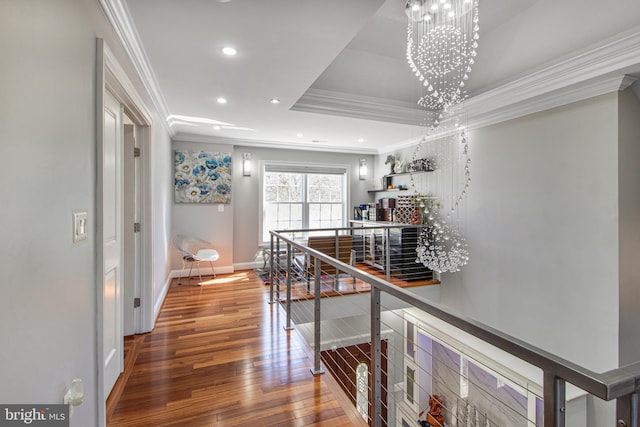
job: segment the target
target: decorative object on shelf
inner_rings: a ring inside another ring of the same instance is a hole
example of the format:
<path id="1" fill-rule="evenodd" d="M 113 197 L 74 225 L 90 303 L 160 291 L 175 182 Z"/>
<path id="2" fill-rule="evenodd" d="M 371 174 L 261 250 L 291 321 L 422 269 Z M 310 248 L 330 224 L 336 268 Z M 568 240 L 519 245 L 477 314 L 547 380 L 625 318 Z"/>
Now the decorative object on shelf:
<path id="1" fill-rule="evenodd" d="M 204 151 L 183 151 L 175 150 L 175 164 L 174 191 L 176 203 L 222 203 L 227 204 L 231 203 L 232 157 L 227 153 L 208 153 Z"/>
<path id="2" fill-rule="evenodd" d="M 416 198 L 415 196 L 398 196 L 396 203 L 396 221 L 400 223 L 409 224 L 415 224 L 420 223 L 419 217 L 417 223 L 412 221 L 416 221 L 416 217 L 419 213 Z"/>
<path id="3" fill-rule="evenodd" d="M 436 170 L 436 157 L 430 157 L 428 158 L 415 159 L 410 162 L 409 172 L 432 172 Z"/>
<path id="4" fill-rule="evenodd" d="M 477 52 L 479 35 L 479 0 L 406 0 L 405 11 L 408 18 L 406 55 L 409 66 L 421 84 L 420 98 L 417 102 L 424 110 L 425 133 L 417 145 L 412 158 L 410 170 L 415 171 L 428 170 L 437 171 L 437 179 L 427 182 L 418 182 L 418 176 L 411 174 L 411 184 L 417 196 L 426 189 L 438 199 L 438 206 L 423 201 L 418 204 L 423 222 L 427 226 L 421 234 L 417 249 L 417 261 L 438 272 L 456 272 L 469 261 L 467 244 L 460 227 L 462 223 L 461 208 L 470 187 L 470 166 L 469 147 L 465 128 L 466 118 L 464 102 L 467 98 L 466 83 L 470 76 Z"/>
<path id="5" fill-rule="evenodd" d="M 395 167 L 396 158 L 395 156 L 390 154 L 391 155 L 388 155 L 385 161 L 385 165 L 389 164 L 390 166 L 390 174 L 394 174 L 396 172 L 394 171 Z"/>
<path id="6" fill-rule="evenodd" d="M 403 161 L 401 160 L 396 160 L 396 162 L 394 165 L 393 170 L 395 174 L 399 174 L 404 172 L 404 168 L 405 166 Z"/>

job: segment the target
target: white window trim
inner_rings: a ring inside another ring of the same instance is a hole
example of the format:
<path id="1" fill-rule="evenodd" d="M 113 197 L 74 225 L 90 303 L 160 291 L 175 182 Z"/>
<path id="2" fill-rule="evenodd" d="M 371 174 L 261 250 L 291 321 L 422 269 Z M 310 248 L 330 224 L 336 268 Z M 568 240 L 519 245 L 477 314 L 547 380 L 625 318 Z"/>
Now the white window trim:
<path id="1" fill-rule="evenodd" d="M 310 169 L 306 173 L 322 173 L 322 169 L 334 170 L 339 169 L 344 169 L 345 175 L 345 203 L 343 215 L 345 222 L 344 226 L 348 226 L 349 212 L 349 206 L 351 206 L 351 182 L 353 179 L 353 167 L 349 164 L 343 164 L 313 163 L 309 163 L 293 161 L 260 160 L 259 165 L 259 183 L 258 206 L 259 211 L 258 236 L 258 246 L 261 247 L 269 246 L 269 241 L 263 242 L 262 238 L 264 231 L 263 227 L 264 221 L 263 197 L 264 185 L 264 176 L 267 165 L 272 165 L 284 167 L 289 166 L 298 170 L 302 168 L 306 168 Z M 355 179 L 359 179 L 356 175 Z"/>

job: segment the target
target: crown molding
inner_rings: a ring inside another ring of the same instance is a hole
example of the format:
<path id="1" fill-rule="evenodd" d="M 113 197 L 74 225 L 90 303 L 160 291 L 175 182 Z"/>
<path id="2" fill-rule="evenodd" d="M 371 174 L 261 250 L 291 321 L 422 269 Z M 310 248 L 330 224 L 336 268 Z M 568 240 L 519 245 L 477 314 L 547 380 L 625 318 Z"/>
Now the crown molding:
<path id="1" fill-rule="evenodd" d="M 424 119 L 424 114 L 413 104 L 385 99 L 310 88 L 290 109 L 296 111 L 334 115 L 362 119 L 406 124 L 419 126 Z"/>
<path id="2" fill-rule="evenodd" d="M 159 87 L 157 80 L 144 51 L 138 34 L 133 23 L 125 3 L 121 0 L 98 0 L 104 13 L 122 44 L 127 54 L 132 62 L 137 73 L 161 118 L 166 131 L 173 137 L 175 133 L 165 118 L 169 116 L 169 110 L 165 99 Z"/>
<path id="3" fill-rule="evenodd" d="M 594 79 L 533 97 L 509 104 L 507 103 L 496 104 L 487 109 L 487 104 L 481 97 L 469 99 L 466 106 L 468 117 L 468 128 L 475 129 L 559 107 L 605 94 L 623 90 L 636 80 L 628 76 L 608 76 Z"/>
<path id="4" fill-rule="evenodd" d="M 634 83 L 624 76 L 634 68 L 640 66 L 640 27 L 635 27 L 632 31 L 621 34 L 614 38 L 583 50 L 568 58 L 557 61 L 523 77 L 518 78 L 489 91 L 471 97 L 465 104 L 468 111 L 470 122 L 474 122 L 476 127 L 487 125 L 579 101 L 613 91 L 624 90 L 622 85 Z M 489 121 L 480 120 L 481 116 L 492 117 Z M 514 106 L 517 111 L 510 111 Z"/>
<path id="5" fill-rule="evenodd" d="M 378 150 L 370 148 L 362 148 L 344 147 L 332 145 L 325 145 L 310 143 L 298 142 L 283 142 L 263 140 L 257 140 L 200 135 L 184 133 L 178 133 L 172 139 L 173 142 L 181 142 L 202 143 L 219 144 L 237 146 L 256 147 L 260 148 L 296 150 L 329 152 L 351 154 L 359 154 L 374 155 L 378 154 Z"/>
<path id="6" fill-rule="evenodd" d="M 544 66 L 533 72 L 505 83 L 491 90 L 470 97 L 465 103 L 469 128 L 479 128 L 568 104 L 615 91 L 624 90 L 636 81 L 625 73 L 640 71 L 640 25 L 626 32 Z M 330 114 L 356 118 L 419 125 L 425 114 L 416 106 L 391 104 L 389 100 L 371 98 L 310 88 L 291 109 L 315 113 Z M 384 148 L 384 153 L 410 146 L 421 138 L 400 142 Z"/>

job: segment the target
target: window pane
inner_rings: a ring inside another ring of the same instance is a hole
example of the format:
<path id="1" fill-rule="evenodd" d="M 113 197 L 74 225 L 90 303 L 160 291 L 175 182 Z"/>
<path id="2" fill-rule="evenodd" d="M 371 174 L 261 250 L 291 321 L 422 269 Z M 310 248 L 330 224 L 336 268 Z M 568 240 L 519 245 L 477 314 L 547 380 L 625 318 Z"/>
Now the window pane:
<path id="1" fill-rule="evenodd" d="M 331 228 L 344 226 L 344 176 L 329 174 L 310 174 L 275 172 L 265 172 L 263 183 L 263 238 L 265 242 L 269 240 L 269 230 L 301 229 L 310 228 Z"/>
<path id="2" fill-rule="evenodd" d="M 298 203 L 296 204 L 292 204 L 291 207 L 291 218 L 292 222 L 294 220 L 299 222 L 300 223 L 300 227 L 294 227 L 297 228 L 302 228 L 302 222 L 303 216 L 302 203 Z"/>
<path id="3" fill-rule="evenodd" d="M 322 220 L 330 220 L 331 218 L 331 205 L 326 204 L 322 204 L 321 206 L 320 215 Z"/>
<path id="4" fill-rule="evenodd" d="M 271 202 L 276 201 L 277 193 L 277 187 L 273 185 L 265 185 L 265 201 L 267 202 Z"/>
<path id="5" fill-rule="evenodd" d="M 341 204 L 334 204 L 332 205 L 331 206 L 331 218 L 335 220 L 337 219 L 342 220 L 342 213 L 343 209 Z"/>
<path id="6" fill-rule="evenodd" d="M 315 204 L 310 204 L 308 208 L 309 210 L 309 222 L 315 221 L 319 220 L 320 216 L 320 209 L 319 205 Z"/>
<path id="7" fill-rule="evenodd" d="M 283 223 L 288 223 L 290 216 L 289 206 L 285 204 L 280 204 L 278 207 L 278 214 L 277 216 L 278 222 Z"/>
<path id="8" fill-rule="evenodd" d="M 409 367 L 406 367 L 406 398 L 409 403 L 414 403 L 415 383 L 415 370 Z"/>

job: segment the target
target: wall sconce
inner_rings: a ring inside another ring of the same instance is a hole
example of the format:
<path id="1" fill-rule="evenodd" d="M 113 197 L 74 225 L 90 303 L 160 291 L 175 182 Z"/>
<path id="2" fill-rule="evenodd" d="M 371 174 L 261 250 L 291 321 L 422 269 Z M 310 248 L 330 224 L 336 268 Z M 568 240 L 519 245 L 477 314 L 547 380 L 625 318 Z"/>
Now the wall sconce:
<path id="1" fill-rule="evenodd" d="M 364 159 L 360 159 L 359 162 L 359 179 L 361 180 L 365 180 L 367 177 L 368 172 L 367 167 L 366 160 Z"/>
<path id="2" fill-rule="evenodd" d="M 243 153 L 243 176 L 251 176 L 251 153 Z"/>

